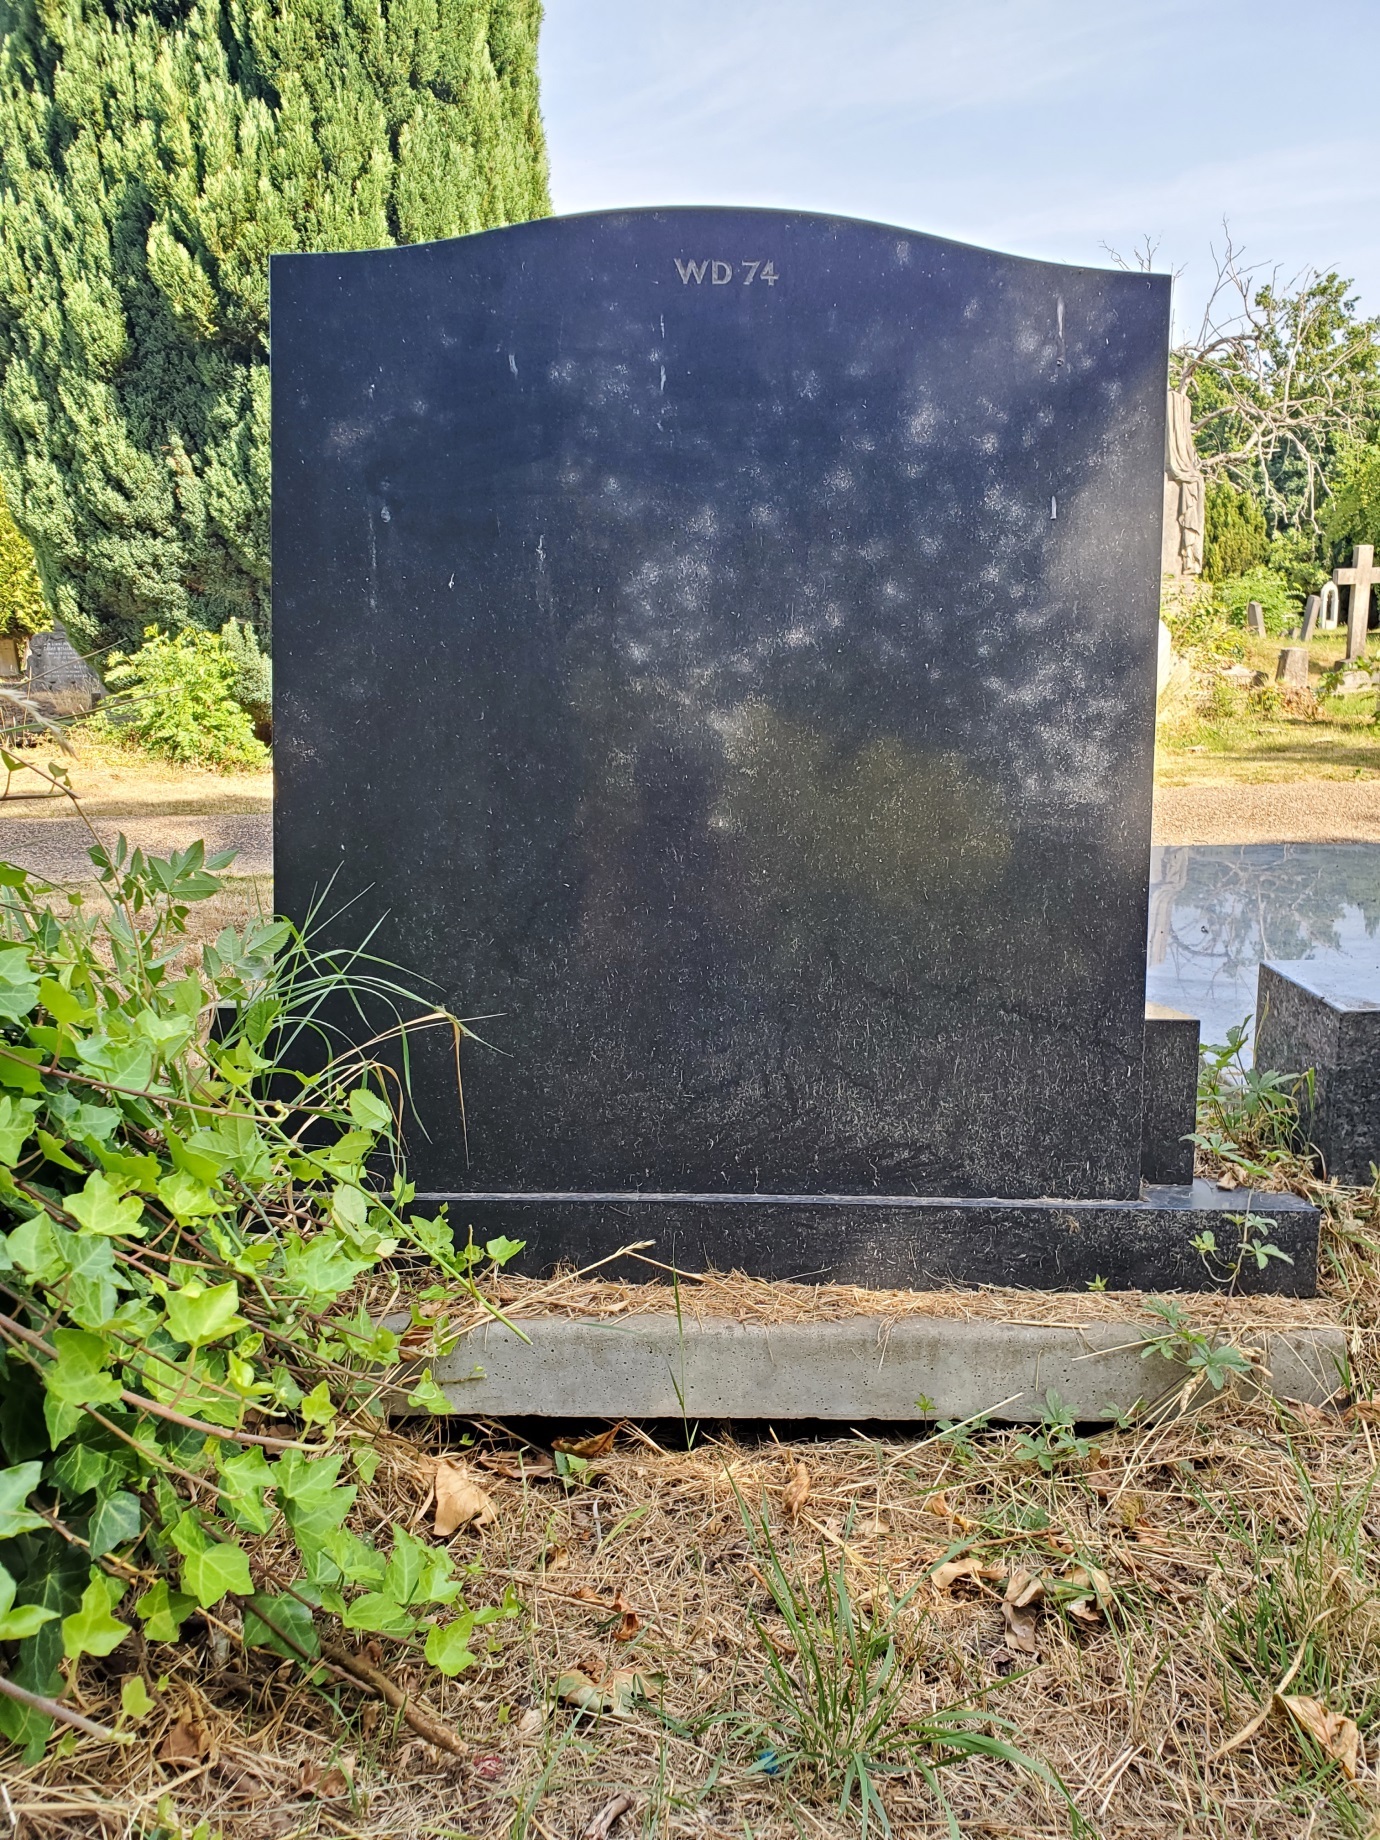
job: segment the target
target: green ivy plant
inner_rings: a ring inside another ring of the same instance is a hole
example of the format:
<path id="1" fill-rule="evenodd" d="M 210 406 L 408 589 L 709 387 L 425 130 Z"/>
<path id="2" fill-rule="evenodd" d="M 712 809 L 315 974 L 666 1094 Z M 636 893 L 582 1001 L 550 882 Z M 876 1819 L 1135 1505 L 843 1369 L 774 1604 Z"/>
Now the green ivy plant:
<path id="1" fill-rule="evenodd" d="M 243 1626 L 243 1640 L 317 1667 L 326 1624 L 408 1642 L 446 1675 L 472 1666 L 475 1627 L 516 1611 L 512 1600 L 472 1608 L 463 1595 L 475 1571 L 398 1525 L 375 1541 L 349 1526 L 356 1490 L 375 1473 L 368 1429 L 385 1390 L 423 1412 L 447 1409 L 429 1368 L 400 1362 L 400 1336 L 349 1296 L 374 1271 L 410 1261 L 475 1295 L 476 1248 L 456 1249 L 447 1221 L 418 1214 L 397 1152 L 397 1081 L 378 1055 L 336 1046 L 286 1100 L 270 1046 L 303 1025 L 328 1038 L 321 1005 L 343 988 L 394 1004 L 394 1040 L 423 1025 L 462 1028 L 448 1013 L 407 1009 L 406 994 L 369 960 L 318 957 L 286 921 L 225 928 L 194 964 L 186 935 L 189 910 L 217 892 L 229 854 L 207 858 L 200 843 L 166 858 L 148 857 L 120 842 L 90 852 L 106 905 L 54 892 L 17 867 L 0 864 L 0 1526 L 0 1637 L 11 1664 L 0 1668 L 0 1731 L 36 1756 L 53 1730 L 53 1699 L 85 1656 L 106 1656 L 138 1628 L 149 1642 L 174 1642 L 189 1617 Z M 515 1242 L 494 1242 L 494 1261 L 513 1256 Z"/>

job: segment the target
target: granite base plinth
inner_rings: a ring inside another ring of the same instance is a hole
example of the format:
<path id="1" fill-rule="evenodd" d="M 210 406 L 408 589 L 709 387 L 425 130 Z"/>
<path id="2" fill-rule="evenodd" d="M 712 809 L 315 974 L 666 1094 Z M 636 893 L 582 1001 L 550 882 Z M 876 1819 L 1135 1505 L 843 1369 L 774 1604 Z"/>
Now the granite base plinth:
<path id="1" fill-rule="evenodd" d="M 1224 1190 L 1202 1180 L 1183 1185 L 1145 1186 L 1139 1199 L 1126 1201 L 838 1195 L 486 1193 L 419 1194 L 418 1207 L 432 1209 L 444 1202 L 459 1241 L 505 1236 L 525 1242 L 514 1269 L 540 1276 L 563 1264 L 585 1267 L 637 1244 L 654 1261 L 683 1271 L 737 1269 L 767 1279 L 848 1283 L 875 1289 L 922 1289 L 987 1284 L 1046 1290 L 1079 1289 L 1100 1278 L 1112 1289 L 1205 1291 L 1229 1286 L 1240 1292 L 1315 1295 L 1319 1211 L 1293 1195 Z M 1241 1218 L 1248 1211 L 1269 1221 L 1249 1236 L 1276 1246 L 1287 1258 L 1268 1258 L 1262 1269 L 1249 1253 L 1233 1272 L 1232 1251 L 1243 1243 Z M 647 1276 L 647 1264 L 630 1258 L 603 1266 L 602 1276 Z M 1216 1259 L 1204 1259 L 1191 1242 L 1210 1231 L 1219 1250 Z"/>

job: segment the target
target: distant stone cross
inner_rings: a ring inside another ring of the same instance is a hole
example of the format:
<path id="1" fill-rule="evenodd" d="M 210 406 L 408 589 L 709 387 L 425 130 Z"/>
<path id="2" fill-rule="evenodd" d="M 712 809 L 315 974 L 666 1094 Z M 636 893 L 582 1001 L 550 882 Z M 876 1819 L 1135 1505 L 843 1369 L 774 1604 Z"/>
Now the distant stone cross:
<path id="1" fill-rule="evenodd" d="M 1371 588 L 1380 581 L 1380 571 L 1374 567 L 1374 545 L 1366 544 L 1354 547 L 1351 567 L 1334 569 L 1332 579 L 1340 587 L 1349 587 L 1351 591 L 1348 621 L 1347 661 L 1359 660 L 1364 654 L 1369 617 Z"/>

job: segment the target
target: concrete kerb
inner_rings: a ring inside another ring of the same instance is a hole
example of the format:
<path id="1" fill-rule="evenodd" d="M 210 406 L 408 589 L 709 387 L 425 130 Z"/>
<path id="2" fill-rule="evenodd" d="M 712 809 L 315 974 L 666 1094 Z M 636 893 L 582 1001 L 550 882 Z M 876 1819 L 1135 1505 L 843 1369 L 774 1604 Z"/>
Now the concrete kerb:
<path id="1" fill-rule="evenodd" d="M 1176 1394 L 1189 1376 L 1182 1363 L 1146 1353 L 1146 1318 L 1048 1326 L 932 1317 L 894 1320 L 860 1315 L 843 1320 L 768 1324 L 663 1313 L 611 1318 L 530 1317 L 521 1319 L 522 1335 L 496 1321 L 476 1328 L 431 1370 L 457 1413 L 487 1417 L 676 1418 L 843 1422 L 989 1418 L 1016 1423 L 1040 1420 L 1052 1390 L 1075 1420 L 1095 1423 Z M 1261 1329 L 1228 1337 L 1253 1363 L 1244 1385 L 1316 1407 L 1337 1395 L 1346 1370 L 1347 1337 L 1340 1325 Z"/>

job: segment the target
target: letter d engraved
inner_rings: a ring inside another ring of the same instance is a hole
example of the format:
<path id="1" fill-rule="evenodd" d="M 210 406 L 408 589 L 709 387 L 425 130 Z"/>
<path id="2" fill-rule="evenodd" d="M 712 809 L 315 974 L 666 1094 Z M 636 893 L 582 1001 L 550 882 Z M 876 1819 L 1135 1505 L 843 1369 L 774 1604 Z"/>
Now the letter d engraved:
<path id="1" fill-rule="evenodd" d="M 712 285 L 726 285 L 731 281 L 733 272 L 732 265 L 726 262 L 717 260 L 712 262 Z"/>
<path id="2" fill-rule="evenodd" d="M 697 285 L 702 284 L 709 265 L 708 261 L 694 262 L 684 262 L 676 257 L 675 264 L 683 285 L 687 285 L 692 277 Z"/>

